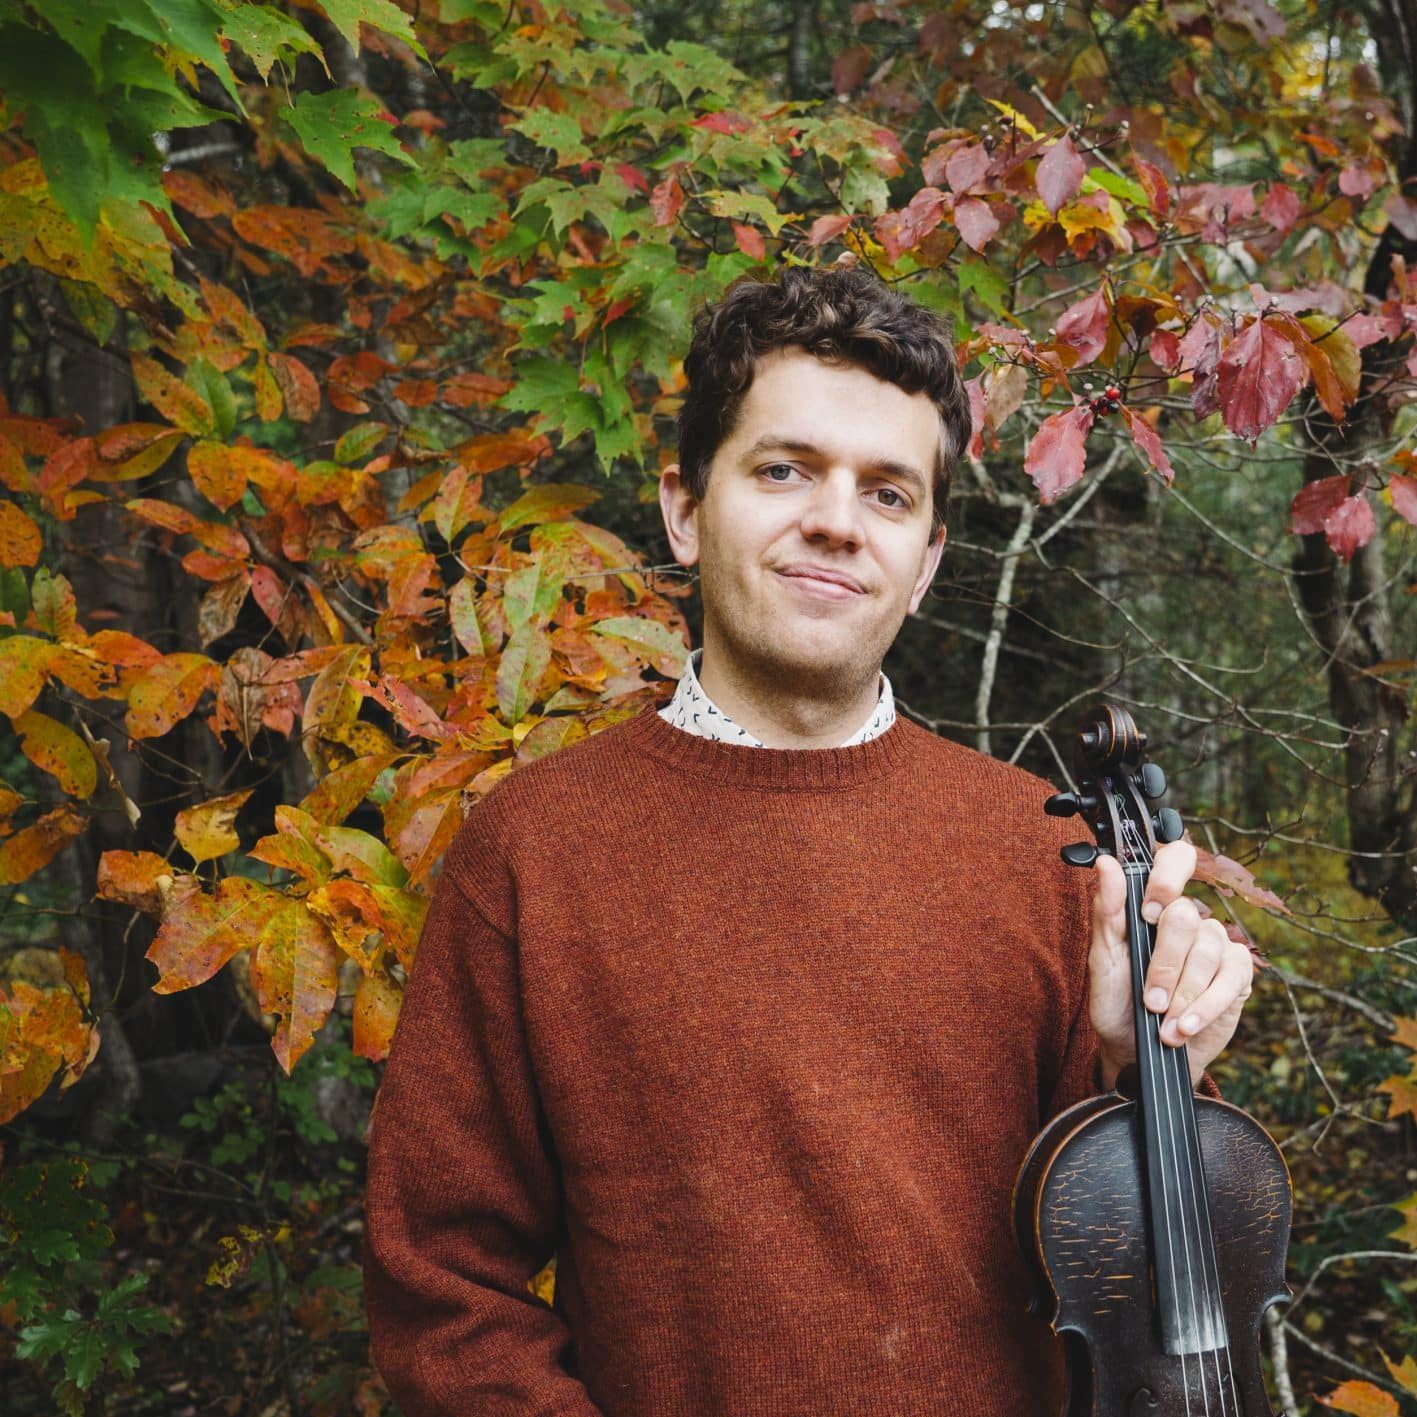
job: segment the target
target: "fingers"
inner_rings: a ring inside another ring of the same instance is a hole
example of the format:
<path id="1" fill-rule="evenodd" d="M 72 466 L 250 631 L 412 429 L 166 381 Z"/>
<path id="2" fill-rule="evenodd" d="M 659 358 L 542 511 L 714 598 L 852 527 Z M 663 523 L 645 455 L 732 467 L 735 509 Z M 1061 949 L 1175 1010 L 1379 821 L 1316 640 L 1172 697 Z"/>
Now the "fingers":
<path id="1" fill-rule="evenodd" d="M 1187 841 L 1176 841 L 1160 847 L 1153 860 L 1142 908 L 1142 917 L 1151 923 L 1157 923 L 1164 909 L 1181 897 L 1195 870 L 1197 859 L 1195 848 Z"/>
<path id="2" fill-rule="evenodd" d="M 1158 926 L 1155 950 L 1147 975 L 1143 1003 L 1153 1013 L 1164 1014 L 1160 1027 L 1161 1040 L 1175 1047 L 1193 1037 L 1249 995 L 1254 966 L 1247 948 L 1231 940 L 1218 920 L 1202 920 L 1194 903 L 1182 897 L 1168 905 Z"/>

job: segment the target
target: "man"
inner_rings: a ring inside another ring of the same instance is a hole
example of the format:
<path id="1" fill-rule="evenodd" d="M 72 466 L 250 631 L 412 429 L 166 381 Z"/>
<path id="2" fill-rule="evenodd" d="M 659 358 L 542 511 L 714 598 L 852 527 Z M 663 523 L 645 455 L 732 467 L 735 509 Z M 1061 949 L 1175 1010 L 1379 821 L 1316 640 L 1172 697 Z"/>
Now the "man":
<path id="1" fill-rule="evenodd" d="M 1075 834 L 1041 814 L 1048 785 L 896 717 L 881 659 L 927 590 L 943 550 L 949 476 L 970 426 L 948 333 L 934 316 L 861 270 L 788 270 L 775 282 L 736 284 L 695 322 L 677 464 L 662 474 L 660 506 L 676 560 L 700 567 L 704 638 L 672 701 L 514 773 L 477 804 L 444 863 L 371 1128 L 366 1276 L 372 1351 L 405 1417 L 1045 1417 L 1061 1408 L 1061 1345 L 1025 1311 L 1029 1280 L 1010 1236 L 1009 1189 L 1028 1143 L 1050 1115 L 1110 1085 L 1134 1052 L 1119 866 L 1103 859 L 1094 878 L 1063 866 L 1056 848 Z M 1157 853 L 1147 903 L 1161 918 L 1149 985 L 1167 1043 L 1188 1041 L 1193 1080 L 1231 1038 L 1252 978 L 1249 954 L 1181 897 L 1195 853 L 1180 842 Z M 531 1293 L 530 1279 L 556 1255 L 555 1308 Z"/>

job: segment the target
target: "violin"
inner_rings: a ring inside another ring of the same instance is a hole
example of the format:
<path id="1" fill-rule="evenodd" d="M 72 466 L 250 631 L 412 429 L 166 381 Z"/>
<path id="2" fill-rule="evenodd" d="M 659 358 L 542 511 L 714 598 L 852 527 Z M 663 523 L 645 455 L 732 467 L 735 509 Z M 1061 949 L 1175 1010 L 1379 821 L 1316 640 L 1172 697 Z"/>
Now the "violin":
<path id="1" fill-rule="evenodd" d="M 1103 705 L 1085 718 L 1076 743 L 1079 790 L 1052 795 L 1043 809 L 1053 816 L 1084 816 L 1096 839 L 1062 848 L 1065 862 L 1089 867 L 1101 852 L 1114 855 L 1124 870 L 1137 1062 L 1125 1068 L 1113 1091 L 1078 1103 L 1052 1120 L 1030 1145 L 1012 1191 L 1014 1230 L 1037 1287 L 1029 1312 L 1050 1322 L 1064 1342 L 1069 1380 L 1061 1417 L 1272 1417 L 1258 1350 L 1261 1318 L 1270 1305 L 1293 1296 L 1284 1278 L 1292 1208 L 1289 1171 L 1278 1146 L 1259 1123 L 1232 1103 L 1193 1093 L 1187 1049 L 1160 1042 L 1160 1016 L 1143 1007 L 1143 987 L 1156 935 L 1140 912 L 1157 843 L 1177 840 L 1184 830 L 1178 813 L 1159 804 L 1167 785 L 1160 767 L 1141 760 L 1147 741 L 1127 711 Z"/>

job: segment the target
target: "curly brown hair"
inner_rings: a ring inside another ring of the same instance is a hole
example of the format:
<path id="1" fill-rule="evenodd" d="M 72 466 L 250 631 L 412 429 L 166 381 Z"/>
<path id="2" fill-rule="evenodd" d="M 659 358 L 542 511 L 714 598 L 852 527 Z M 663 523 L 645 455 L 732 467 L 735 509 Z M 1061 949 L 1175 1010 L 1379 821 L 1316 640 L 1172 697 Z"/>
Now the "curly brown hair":
<path id="1" fill-rule="evenodd" d="M 934 312 L 895 290 L 864 267 L 788 268 L 770 280 L 746 275 L 729 284 L 719 302 L 706 304 L 696 315 L 684 367 L 688 385 L 677 419 L 681 477 L 696 500 L 703 500 L 713 456 L 735 428 L 759 358 L 773 349 L 798 346 L 821 359 L 856 365 L 910 393 L 926 392 L 940 413 L 941 434 L 933 487 L 932 536 L 943 525 L 955 466 L 971 434 L 971 415 L 948 327 Z"/>

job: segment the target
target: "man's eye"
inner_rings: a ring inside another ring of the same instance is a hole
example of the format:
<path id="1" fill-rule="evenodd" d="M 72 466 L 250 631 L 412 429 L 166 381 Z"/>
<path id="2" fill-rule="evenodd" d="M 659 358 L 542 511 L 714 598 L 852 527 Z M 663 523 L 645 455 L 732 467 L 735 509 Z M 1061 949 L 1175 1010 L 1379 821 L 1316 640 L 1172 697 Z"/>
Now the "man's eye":
<path id="1" fill-rule="evenodd" d="M 795 470 L 791 465 L 783 464 L 774 464 L 765 467 L 760 471 L 772 481 L 783 481 L 787 479 L 777 479 L 771 474 L 780 470 L 789 473 L 789 474 Z"/>
<path id="2" fill-rule="evenodd" d="M 905 499 L 893 488 L 886 487 L 879 490 L 884 495 L 893 498 L 894 500 L 886 503 L 887 506 L 894 507 L 904 507 L 908 505 Z"/>

